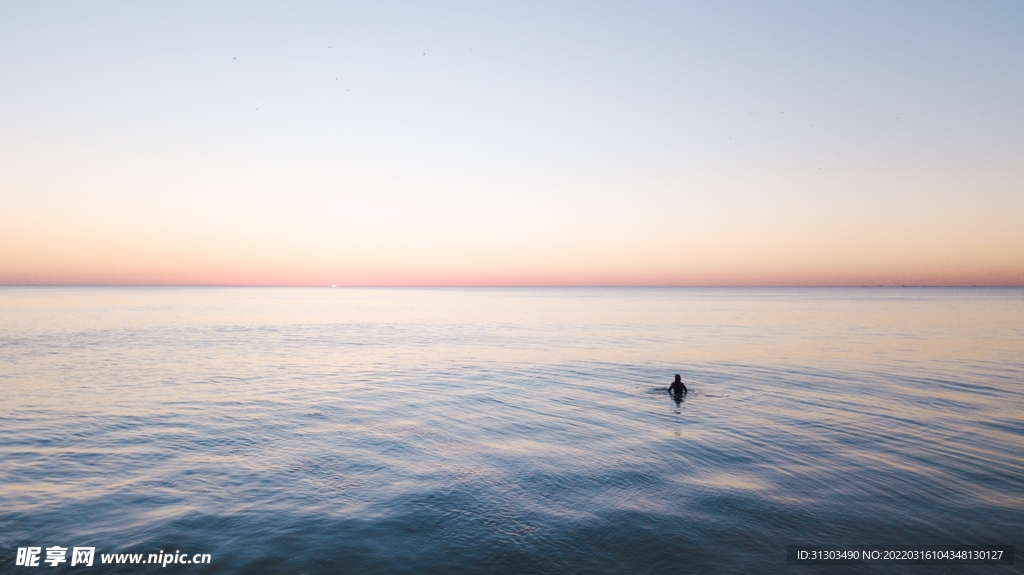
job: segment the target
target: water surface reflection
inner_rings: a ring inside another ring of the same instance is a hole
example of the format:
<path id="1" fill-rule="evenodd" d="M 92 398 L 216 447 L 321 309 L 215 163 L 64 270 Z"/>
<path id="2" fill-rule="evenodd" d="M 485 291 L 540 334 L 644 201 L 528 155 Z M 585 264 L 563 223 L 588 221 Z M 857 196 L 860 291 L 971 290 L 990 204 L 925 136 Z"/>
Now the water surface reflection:
<path id="1" fill-rule="evenodd" d="M 213 554 L 215 572 L 262 573 L 335 572 L 786 572 L 785 545 L 797 543 L 1023 543 L 1024 454 L 1024 293 L 1020 290 L 401 290 L 94 288 L 4 288 L 0 290 L 0 538 L 0 571 L 12 571 L 12 549 L 24 545 L 94 545 L 103 550 L 193 549 Z M 665 390 L 677 372 L 689 389 L 678 401 Z M 1013 568 L 985 566 L 976 572 L 1013 572 Z"/>

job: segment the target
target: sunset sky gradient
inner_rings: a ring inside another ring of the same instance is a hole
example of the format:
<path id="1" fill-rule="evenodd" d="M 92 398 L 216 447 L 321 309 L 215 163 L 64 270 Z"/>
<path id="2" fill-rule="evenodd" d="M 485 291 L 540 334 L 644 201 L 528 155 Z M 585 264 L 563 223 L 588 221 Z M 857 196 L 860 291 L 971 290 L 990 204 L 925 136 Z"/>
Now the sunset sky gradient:
<path id="1" fill-rule="evenodd" d="M 463 285 L 1024 285 L 1024 2 L 480 3 L 239 3 L 33 2 L 0 3 L 0 284 Z"/>

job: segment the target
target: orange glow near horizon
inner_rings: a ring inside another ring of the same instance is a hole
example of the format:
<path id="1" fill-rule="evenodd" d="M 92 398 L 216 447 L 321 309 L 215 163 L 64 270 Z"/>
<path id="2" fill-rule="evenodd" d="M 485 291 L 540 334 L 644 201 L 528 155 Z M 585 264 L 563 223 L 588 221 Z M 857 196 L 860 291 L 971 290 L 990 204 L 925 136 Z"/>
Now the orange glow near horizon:
<path id="1" fill-rule="evenodd" d="M 732 267 L 725 257 L 723 265 L 696 261 L 692 265 L 678 264 L 669 270 L 627 261 L 602 262 L 603 266 L 590 262 L 567 258 L 509 264 L 477 262 L 464 266 L 405 261 L 370 264 L 359 262 L 322 265 L 306 262 L 291 263 L 284 258 L 261 262 L 242 257 L 225 257 L 219 262 L 200 257 L 193 260 L 156 257 L 148 261 L 143 258 L 108 261 L 44 256 L 34 261 L 24 261 L 22 266 L 6 265 L 0 284 L 17 285 L 212 285 L 235 286 L 646 286 L 970 286 L 1024 286 L 1024 273 L 1012 269 L 1002 270 L 990 265 L 960 266 L 918 265 L 889 262 L 842 267 L 838 266 L 768 262 L 752 265 L 737 256 Z"/>
<path id="2" fill-rule="evenodd" d="M 292 214 L 288 220 L 271 211 L 202 213 L 192 200 L 176 210 L 153 217 L 152 208 L 137 207 L 111 216 L 112 206 L 20 206 L 23 218 L 0 227 L 0 284 L 452 286 L 847 286 L 878 285 L 1023 286 L 1024 278 L 1024 232 L 1014 226 L 1018 212 L 994 214 L 982 225 L 949 206 L 933 202 L 928 211 L 918 210 L 917 220 L 900 223 L 898 215 L 832 214 L 823 222 L 804 208 L 755 206 L 747 209 L 717 207 L 697 214 L 670 200 L 665 213 L 576 212 L 563 207 L 554 215 L 575 217 L 559 222 L 550 214 L 521 212 L 506 216 L 463 209 L 458 218 L 442 213 L 418 217 L 413 209 L 396 209 L 386 216 L 369 209 L 364 221 L 338 208 Z"/>

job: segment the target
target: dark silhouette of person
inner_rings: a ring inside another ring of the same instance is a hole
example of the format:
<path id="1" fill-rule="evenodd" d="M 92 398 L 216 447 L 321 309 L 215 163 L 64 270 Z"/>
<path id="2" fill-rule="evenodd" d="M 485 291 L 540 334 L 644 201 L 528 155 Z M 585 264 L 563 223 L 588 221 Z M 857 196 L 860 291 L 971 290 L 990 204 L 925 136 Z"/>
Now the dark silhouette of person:
<path id="1" fill-rule="evenodd" d="M 668 389 L 670 393 L 677 397 L 686 394 L 688 391 L 686 387 L 682 382 L 679 374 L 675 374 L 675 379 Z"/>

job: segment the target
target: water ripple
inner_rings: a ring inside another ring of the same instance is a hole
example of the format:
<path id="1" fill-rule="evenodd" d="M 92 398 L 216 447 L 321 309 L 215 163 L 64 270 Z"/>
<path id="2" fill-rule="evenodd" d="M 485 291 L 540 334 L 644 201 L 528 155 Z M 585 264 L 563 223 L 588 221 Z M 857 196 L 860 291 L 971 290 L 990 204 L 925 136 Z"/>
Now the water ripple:
<path id="1" fill-rule="evenodd" d="M 164 290 L 27 288 L 0 290 L 0 437 L 0 572 L 13 572 L 10 551 L 22 545 L 94 545 L 106 552 L 184 549 L 213 554 L 217 573 L 417 572 L 577 573 L 786 572 L 785 545 L 797 543 L 1022 543 L 1024 501 L 1024 345 L 1024 296 L 1021 291 L 804 291 L 798 298 L 773 290 Z M 664 389 L 678 372 L 691 392 L 677 405 Z M 49 312 L 57 305 L 77 310 L 64 319 Z M 1014 572 L 989 565 L 978 573 Z"/>

